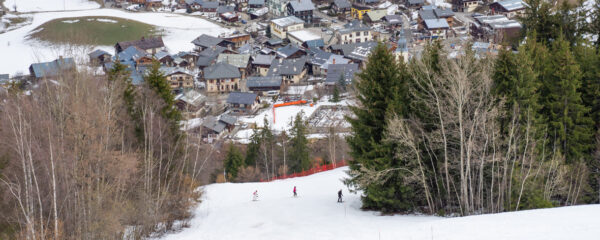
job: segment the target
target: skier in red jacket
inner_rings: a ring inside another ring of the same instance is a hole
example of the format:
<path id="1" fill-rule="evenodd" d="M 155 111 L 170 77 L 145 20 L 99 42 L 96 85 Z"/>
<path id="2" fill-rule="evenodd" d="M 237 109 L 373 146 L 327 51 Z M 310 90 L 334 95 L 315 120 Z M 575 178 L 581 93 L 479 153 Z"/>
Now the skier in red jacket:
<path id="1" fill-rule="evenodd" d="M 294 185 L 293 192 L 294 197 L 297 197 L 296 185 L 295 187 Z"/>

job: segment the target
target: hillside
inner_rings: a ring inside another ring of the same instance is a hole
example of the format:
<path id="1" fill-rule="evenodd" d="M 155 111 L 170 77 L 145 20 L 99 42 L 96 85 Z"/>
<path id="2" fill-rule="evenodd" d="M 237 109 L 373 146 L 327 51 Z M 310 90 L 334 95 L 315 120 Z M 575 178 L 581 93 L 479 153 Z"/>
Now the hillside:
<path id="1" fill-rule="evenodd" d="M 520 239 L 596 239 L 600 234 L 600 217 L 600 205 L 579 206 L 454 218 L 408 215 L 380 216 L 377 212 L 360 211 L 360 200 L 358 195 L 348 193 L 347 189 L 340 180 L 347 176 L 346 167 L 305 177 L 277 181 L 268 183 L 220 184 L 207 185 L 204 189 L 204 200 L 194 212 L 195 216 L 190 227 L 181 232 L 165 236 L 164 239 L 334 239 Z M 344 204 L 336 203 L 336 192 L 342 188 L 346 198 Z M 253 190 L 258 190 L 260 200 L 256 202 L 250 201 Z M 292 187 L 297 185 L 299 198 L 292 198 Z"/>

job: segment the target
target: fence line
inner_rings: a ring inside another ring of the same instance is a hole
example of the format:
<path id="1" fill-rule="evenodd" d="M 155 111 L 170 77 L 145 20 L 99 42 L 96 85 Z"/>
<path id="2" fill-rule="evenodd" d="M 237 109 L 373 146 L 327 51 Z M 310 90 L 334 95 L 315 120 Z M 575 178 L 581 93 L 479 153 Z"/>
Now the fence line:
<path id="1" fill-rule="evenodd" d="M 315 167 L 312 168 L 298 173 L 288 174 L 270 179 L 265 180 L 261 178 L 260 182 L 268 182 L 276 180 L 288 179 L 289 178 L 302 177 L 306 176 L 325 171 L 332 170 L 336 168 L 347 166 L 347 164 L 345 160 L 340 161 L 342 162 L 328 164 Z"/>

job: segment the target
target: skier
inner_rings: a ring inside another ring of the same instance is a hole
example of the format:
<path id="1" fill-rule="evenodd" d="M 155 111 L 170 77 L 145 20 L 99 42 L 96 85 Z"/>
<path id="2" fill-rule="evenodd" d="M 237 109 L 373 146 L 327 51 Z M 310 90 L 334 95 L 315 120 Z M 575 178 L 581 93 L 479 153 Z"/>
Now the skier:
<path id="1" fill-rule="evenodd" d="M 253 201 L 257 201 L 258 199 L 258 192 L 256 189 L 255 192 L 253 194 L 253 198 L 252 199 Z"/>
<path id="2" fill-rule="evenodd" d="M 342 192 L 341 188 L 338 192 L 338 202 L 343 202 L 342 197 L 343 195 Z"/>
<path id="3" fill-rule="evenodd" d="M 294 197 L 297 197 L 296 185 L 295 187 L 294 185 L 293 192 Z"/>

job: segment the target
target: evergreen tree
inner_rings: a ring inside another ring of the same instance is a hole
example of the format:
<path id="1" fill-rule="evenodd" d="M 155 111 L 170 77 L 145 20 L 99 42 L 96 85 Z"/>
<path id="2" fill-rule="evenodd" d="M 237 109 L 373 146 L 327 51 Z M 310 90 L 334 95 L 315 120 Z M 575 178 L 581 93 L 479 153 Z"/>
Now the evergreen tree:
<path id="1" fill-rule="evenodd" d="M 600 50 L 600 4 L 597 0 L 596 3 L 593 8 L 593 12 L 592 12 L 590 17 L 591 23 L 589 24 L 590 28 L 590 32 L 592 35 L 599 36 L 594 43 L 596 47 L 597 50 Z"/>
<path id="2" fill-rule="evenodd" d="M 364 173 L 363 168 L 375 171 L 379 171 L 396 167 L 401 167 L 402 162 L 394 158 L 394 152 L 395 146 L 384 141 L 386 128 L 388 119 L 396 115 L 402 116 L 407 110 L 404 106 L 408 104 L 407 99 L 406 82 L 409 77 L 403 62 L 398 63 L 384 44 L 380 43 L 373 50 L 368 58 L 366 68 L 357 75 L 359 80 L 355 85 L 358 91 L 357 96 L 360 106 L 351 108 L 356 117 L 346 119 L 351 123 L 352 133 L 347 139 L 353 159 L 350 163 L 351 173 L 351 178 L 346 180 L 346 184 L 359 190 L 364 190 L 363 208 L 370 209 L 378 209 L 384 211 L 408 210 L 410 206 L 410 190 L 403 185 L 399 177 L 391 177 L 382 183 L 375 183 L 367 185 L 361 185 L 360 179 Z"/>
<path id="3" fill-rule="evenodd" d="M 310 168 L 310 161 L 308 144 L 308 140 L 306 136 L 307 132 L 307 128 L 305 123 L 303 119 L 303 112 L 299 112 L 295 117 L 292 123 L 291 136 L 290 143 L 290 147 L 287 158 L 289 167 L 291 171 L 295 172 L 299 172 Z"/>
<path id="4" fill-rule="evenodd" d="M 145 81 L 148 85 L 164 102 L 164 106 L 161 111 L 162 116 L 170 120 L 173 128 L 178 129 L 178 123 L 181 119 L 181 115 L 177 108 L 175 108 L 175 103 L 174 96 L 164 74 L 160 69 L 160 62 L 154 61 L 148 72 L 144 77 Z"/>
<path id="5" fill-rule="evenodd" d="M 340 102 L 340 93 L 338 88 L 337 85 L 334 85 L 334 87 L 331 100 L 330 101 L 335 103 Z"/>
<path id="6" fill-rule="evenodd" d="M 248 166 L 255 166 L 258 170 L 257 161 L 260 148 L 260 141 L 261 139 L 259 131 L 255 129 L 254 128 L 252 136 L 250 138 L 250 142 L 248 145 L 246 153 L 245 161 L 245 165 Z"/>
<path id="7" fill-rule="evenodd" d="M 345 77 L 345 73 L 342 73 L 340 76 L 339 80 L 338 81 L 337 85 L 340 87 L 341 91 L 346 91 L 346 85 L 347 85 Z"/>
<path id="8" fill-rule="evenodd" d="M 592 120 L 587 116 L 589 109 L 582 102 L 581 95 L 579 91 L 581 86 L 582 73 L 569 48 L 568 42 L 560 38 L 552 44 L 553 54 L 551 58 L 551 70 L 548 78 L 543 82 L 544 86 L 544 90 L 542 94 L 543 112 L 548 119 L 549 135 L 555 137 L 553 142 L 565 156 L 568 163 L 580 160 L 590 148 L 591 140 L 591 130 Z"/>
<path id="9" fill-rule="evenodd" d="M 244 167 L 244 159 L 240 151 L 232 144 L 230 144 L 228 150 L 224 163 L 225 172 L 227 173 L 229 181 L 233 181 L 237 178 L 238 172 L 240 168 Z"/>

